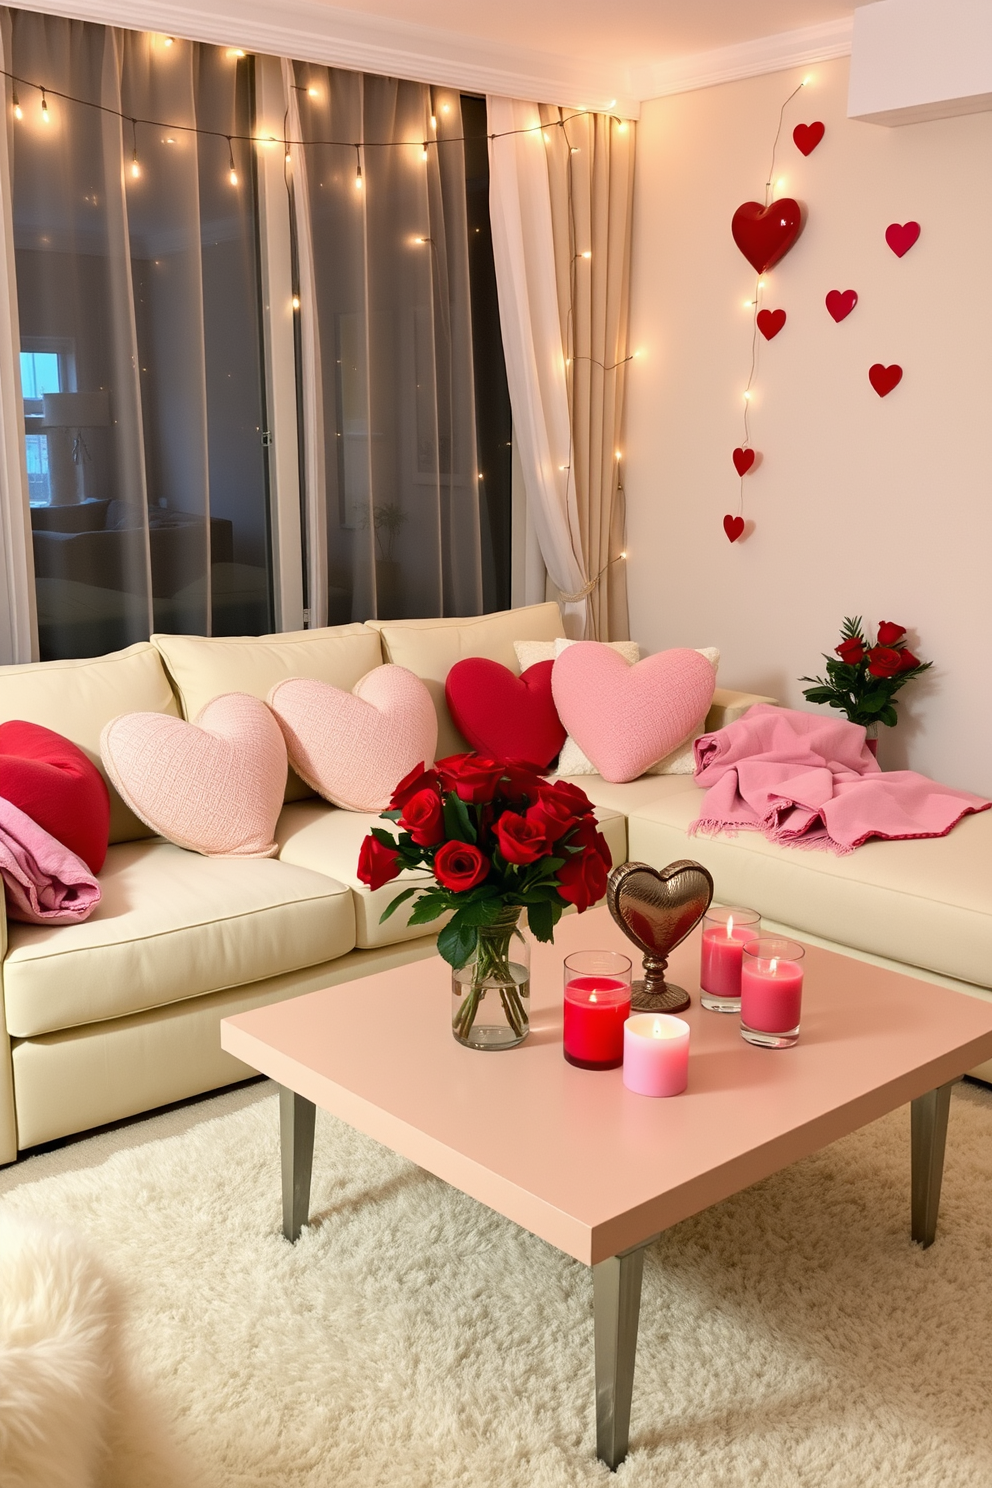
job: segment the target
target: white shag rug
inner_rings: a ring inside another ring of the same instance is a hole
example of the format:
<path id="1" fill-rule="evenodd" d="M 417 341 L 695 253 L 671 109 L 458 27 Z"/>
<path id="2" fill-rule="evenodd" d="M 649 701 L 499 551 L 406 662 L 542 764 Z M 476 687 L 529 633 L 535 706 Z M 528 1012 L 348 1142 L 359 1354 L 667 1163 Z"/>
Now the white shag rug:
<path id="1" fill-rule="evenodd" d="M 293 1248 L 280 1235 L 277 1102 L 271 1086 L 260 1085 L 0 1171 L 0 1210 L 40 1214 L 79 1231 L 119 1282 L 132 1368 L 132 1406 L 123 1412 L 113 1484 L 126 1488 L 454 1488 L 571 1488 L 613 1482 L 623 1488 L 987 1488 L 992 1478 L 992 1091 L 959 1085 L 953 1097 L 940 1225 L 936 1245 L 924 1253 L 909 1242 L 909 1120 L 904 1109 L 665 1234 L 646 1257 L 629 1457 L 613 1479 L 594 1454 L 591 1280 L 588 1269 L 329 1117 L 318 1115 L 311 1226 Z M 177 1455 L 168 1459 L 154 1424 L 165 1420 Z"/>

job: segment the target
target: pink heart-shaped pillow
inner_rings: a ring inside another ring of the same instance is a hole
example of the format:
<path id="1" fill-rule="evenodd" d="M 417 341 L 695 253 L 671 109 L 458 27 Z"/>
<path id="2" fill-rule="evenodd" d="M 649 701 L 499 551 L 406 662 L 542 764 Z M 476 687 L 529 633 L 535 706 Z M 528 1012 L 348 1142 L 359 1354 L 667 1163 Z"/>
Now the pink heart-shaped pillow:
<path id="1" fill-rule="evenodd" d="M 173 843 L 209 856 L 270 857 L 278 851 L 273 832 L 282 807 L 287 774 L 286 748 L 279 726 L 264 703 L 246 693 L 228 693 L 210 700 L 192 724 L 165 714 L 142 712 L 123 715 L 108 723 L 101 734 L 101 753 L 107 773 L 123 799 L 142 821 Z"/>
<path id="2" fill-rule="evenodd" d="M 422 680 L 402 666 L 387 664 L 370 670 L 349 693 L 316 679 L 291 678 L 277 684 L 266 699 L 281 727 L 293 768 L 311 787 L 333 804 L 354 811 L 383 811 L 398 783 L 418 764 L 433 762 L 437 741 L 437 717 L 431 697 Z"/>
<path id="3" fill-rule="evenodd" d="M 562 723 L 605 780 L 616 783 L 633 780 L 687 739 L 702 722 L 712 700 L 716 680 L 710 662 L 696 650 L 674 649 L 650 655 L 632 666 L 608 646 L 590 641 L 569 646 L 555 661 L 552 677 L 553 695 Z"/>

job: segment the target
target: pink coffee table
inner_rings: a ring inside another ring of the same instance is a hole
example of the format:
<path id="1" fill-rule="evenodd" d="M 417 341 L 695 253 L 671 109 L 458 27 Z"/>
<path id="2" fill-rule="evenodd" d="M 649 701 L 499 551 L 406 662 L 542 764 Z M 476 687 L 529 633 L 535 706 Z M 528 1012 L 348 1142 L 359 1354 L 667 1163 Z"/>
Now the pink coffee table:
<path id="1" fill-rule="evenodd" d="M 281 1084 L 284 1233 L 294 1242 L 308 1216 L 316 1105 L 333 1114 L 593 1268 L 597 1455 L 615 1469 L 627 1452 L 644 1249 L 661 1231 L 911 1101 L 911 1238 L 927 1247 L 936 1229 L 951 1082 L 992 1054 L 992 1004 L 809 945 L 801 1034 L 797 1047 L 782 1051 L 751 1047 L 740 1038 L 737 1017 L 703 1011 L 698 1004 L 699 931 L 671 956 L 670 977 L 693 993 L 689 1087 L 672 1100 L 643 1098 L 624 1089 L 620 1071 L 592 1072 L 572 1067 L 562 1057 L 562 958 L 580 947 L 630 949 L 605 908 L 561 920 L 554 945 L 533 947 L 531 1035 L 520 1049 L 490 1053 L 463 1049 L 450 1034 L 450 969 L 436 957 L 228 1018 L 221 1023 L 222 1047 Z"/>

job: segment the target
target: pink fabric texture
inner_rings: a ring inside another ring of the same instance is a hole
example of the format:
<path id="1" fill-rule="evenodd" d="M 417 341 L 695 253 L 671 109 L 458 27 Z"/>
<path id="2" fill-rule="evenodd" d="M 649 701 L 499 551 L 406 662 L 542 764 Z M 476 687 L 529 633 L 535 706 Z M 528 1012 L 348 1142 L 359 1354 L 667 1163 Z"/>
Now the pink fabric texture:
<path id="1" fill-rule="evenodd" d="M 282 807 L 287 774 L 287 754 L 280 727 L 262 700 L 243 693 L 228 693 L 210 700 L 192 724 L 164 714 L 144 712 L 123 715 L 109 722 L 101 735 L 101 753 L 107 773 L 126 803 L 142 821 L 173 843 L 208 856 L 270 857 L 278 851 L 273 832 Z"/>
<path id="2" fill-rule="evenodd" d="M 552 692 L 563 726 L 607 782 L 619 783 L 633 780 L 674 750 L 701 725 L 712 700 L 716 680 L 711 663 L 696 650 L 674 649 L 650 655 L 632 666 L 607 644 L 581 641 L 568 647 L 556 658 L 552 678 Z"/>
<path id="3" fill-rule="evenodd" d="M 0 797 L 0 874 L 4 885 L 8 919 L 35 924 L 78 923 L 88 918 L 102 896 L 98 881 L 83 862 L 10 801 Z"/>
<path id="4" fill-rule="evenodd" d="M 303 780 L 333 804 L 354 811 L 383 811 L 397 783 L 419 763 L 433 763 L 437 742 L 437 717 L 431 697 L 422 680 L 402 666 L 387 664 L 370 670 L 349 693 L 316 679 L 290 678 L 275 685 L 267 700 L 283 731 L 291 763 Z"/>
<path id="5" fill-rule="evenodd" d="M 758 830 L 773 842 L 846 854 L 873 837 L 891 840 L 945 836 L 964 815 L 989 809 L 992 801 L 939 784 L 913 771 L 882 772 L 865 743 L 865 728 L 846 721 L 762 704 L 753 707 L 740 719 L 695 741 L 696 783 L 706 789 L 700 817 L 690 826 L 690 832 L 713 833 L 743 829 Z"/>

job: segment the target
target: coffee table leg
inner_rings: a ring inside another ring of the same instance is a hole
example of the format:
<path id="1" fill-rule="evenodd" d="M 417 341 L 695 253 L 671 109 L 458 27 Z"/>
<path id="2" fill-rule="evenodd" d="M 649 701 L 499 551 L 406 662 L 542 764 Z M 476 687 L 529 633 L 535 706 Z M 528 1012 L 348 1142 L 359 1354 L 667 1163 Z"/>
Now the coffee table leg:
<path id="1" fill-rule="evenodd" d="M 627 1451 L 644 1254 L 646 1243 L 593 1265 L 597 1455 L 612 1471 L 625 1459 Z"/>
<path id="2" fill-rule="evenodd" d="M 286 1087 L 280 1087 L 280 1120 L 283 1212 L 283 1229 L 285 1237 L 293 1243 L 298 1239 L 302 1226 L 308 1222 L 315 1123 L 315 1105 Z"/>
<path id="3" fill-rule="evenodd" d="M 911 1140 L 912 1162 L 911 1198 L 912 1240 L 926 1249 L 934 1242 L 939 1206 L 952 1081 L 929 1092 L 911 1102 Z"/>

